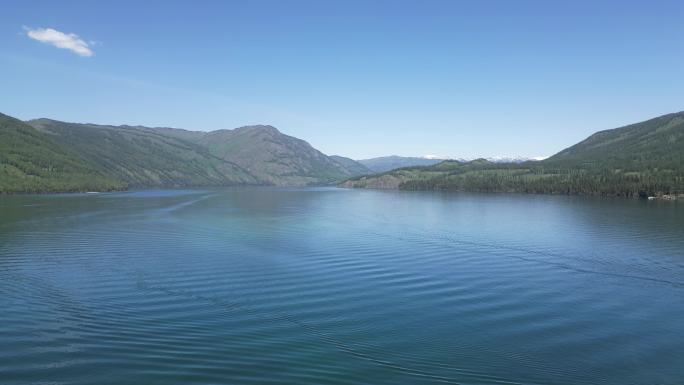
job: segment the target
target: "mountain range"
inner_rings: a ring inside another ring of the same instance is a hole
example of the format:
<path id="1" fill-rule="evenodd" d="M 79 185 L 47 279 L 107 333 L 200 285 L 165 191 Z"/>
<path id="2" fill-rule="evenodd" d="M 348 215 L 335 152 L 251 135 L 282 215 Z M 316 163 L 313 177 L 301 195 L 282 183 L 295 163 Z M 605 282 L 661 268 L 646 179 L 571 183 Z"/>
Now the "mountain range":
<path id="1" fill-rule="evenodd" d="M 479 158 L 453 158 L 428 156 L 422 157 L 406 157 L 394 155 L 360 160 L 357 161 L 376 173 L 381 173 L 404 167 L 424 166 L 428 166 L 437 164 L 447 160 L 457 160 L 463 162 L 471 161 Z M 501 157 L 489 157 L 484 159 L 494 163 L 520 163 L 533 160 L 541 160 L 525 157 L 511 157 L 503 156 Z"/>
<path id="2" fill-rule="evenodd" d="M 684 111 L 662 116 L 643 122 L 614 129 L 597 132 L 586 139 L 544 160 L 515 163 L 496 163 L 483 159 L 467 162 L 455 160 L 445 161 L 434 165 L 403 168 L 374 175 L 353 178 L 343 183 L 344 187 L 402 189 L 411 190 L 440 190 L 494 192 L 512 192 L 570 194 L 585 194 L 609 196 L 645 196 L 684 193 Z"/>
<path id="3" fill-rule="evenodd" d="M 380 157 L 360 160 L 357 161 L 369 169 L 376 173 L 380 173 L 404 167 L 423 166 L 427 166 L 437 164 L 447 159 L 419 157 L 406 157 L 394 155 L 390 156 Z"/>
<path id="4" fill-rule="evenodd" d="M 325 155 L 304 141 L 282 133 L 272 126 L 260 125 L 205 132 L 162 127 L 122 126 L 70 123 L 47 119 L 24 121 L 0 114 L 0 193 L 39 192 L 104 191 L 132 188 L 199 186 L 262 185 L 286 186 L 331 185 L 359 188 L 383 188 L 417 190 L 438 190 L 608 195 L 613 196 L 643 196 L 657 194 L 684 193 L 684 112 L 678 112 L 624 127 L 598 132 L 579 143 L 543 160 L 503 159 L 449 160 L 392 156 L 356 161 L 346 157 Z"/>
<path id="5" fill-rule="evenodd" d="M 114 126 L 63 122 L 49 119 L 38 119 L 24 122 L 0 113 L 0 192 L 96 191 L 151 187 L 262 185 L 298 186 L 331 184 L 356 175 L 372 173 L 365 166 L 349 158 L 325 155 L 304 141 L 281 133 L 273 126 L 251 126 L 207 132 L 137 126 Z"/>

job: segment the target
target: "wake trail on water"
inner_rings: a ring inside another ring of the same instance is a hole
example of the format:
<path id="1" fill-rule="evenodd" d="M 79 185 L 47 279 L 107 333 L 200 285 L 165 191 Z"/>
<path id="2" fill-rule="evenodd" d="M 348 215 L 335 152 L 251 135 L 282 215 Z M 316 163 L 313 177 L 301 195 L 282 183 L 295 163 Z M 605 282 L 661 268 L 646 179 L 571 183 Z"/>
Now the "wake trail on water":
<path id="1" fill-rule="evenodd" d="M 411 368 L 405 365 L 398 364 L 390 360 L 379 358 L 371 354 L 362 352 L 356 347 L 342 341 L 312 325 L 299 319 L 291 314 L 282 312 L 272 312 L 265 314 L 252 308 L 244 303 L 233 300 L 229 301 L 219 298 L 195 294 L 184 290 L 172 289 L 167 287 L 149 284 L 145 282 L 139 282 L 138 287 L 143 290 L 150 290 L 165 293 L 166 295 L 199 301 L 218 307 L 227 312 L 243 311 L 266 320 L 274 320 L 287 322 L 305 330 L 311 335 L 341 351 L 354 357 L 394 371 L 447 384 L 462 385 L 463 383 L 453 378 L 434 374 L 423 370 Z M 463 375 L 484 380 L 491 384 L 512 385 L 523 385 L 523 384 L 451 366 L 445 366 L 442 368 L 458 372 Z M 526 384 L 535 385 L 529 382 Z"/>
<path id="2" fill-rule="evenodd" d="M 450 237 L 436 237 L 428 234 L 418 235 L 420 239 L 391 235 L 385 233 L 371 232 L 373 235 L 416 244 L 426 243 L 433 245 L 443 245 L 449 247 L 455 247 L 454 245 L 474 246 L 488 248 L 494 250 L 509 251 L 513 251 L 546 257 L 568 258 L 568 256 L 558 253 L 536 250 L 513 246 L 509 246 L 493 243 L 481 242 L 462 240 L 457 240 Z M 654 283 L 665 284 L 678 289 L 684 289 L 684 283 L 675 281 L 644 276 L 628 274 L 607 272 L 576 267 L 565 263 L 546 260 L 505 253 L 503 256 L 509 258 L 551 266 L 579 273 L 590 274 L 644 281 Z M 430 241 L 431 238 L 447 242 L 444 244 Z M 574 258 L 581 260 L 583 258 Z"/>

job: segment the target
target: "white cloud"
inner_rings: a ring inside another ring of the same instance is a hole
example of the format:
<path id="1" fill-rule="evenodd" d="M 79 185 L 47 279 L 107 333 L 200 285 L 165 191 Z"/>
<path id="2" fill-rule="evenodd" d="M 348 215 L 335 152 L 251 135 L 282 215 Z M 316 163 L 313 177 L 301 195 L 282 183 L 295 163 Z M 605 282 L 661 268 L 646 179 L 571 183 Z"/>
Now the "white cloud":
<path id="1" fill-rule="evenodd" d="M 26 33 L 29 38 L 64 49 L 67 49 L 80 56 L 89 57 L 94 55 L 89 43 L 88 43 L 75 34 L 71 33 L 67 34 L 51 28 L 39 28 L 33 29 L 25 27 Z"/>

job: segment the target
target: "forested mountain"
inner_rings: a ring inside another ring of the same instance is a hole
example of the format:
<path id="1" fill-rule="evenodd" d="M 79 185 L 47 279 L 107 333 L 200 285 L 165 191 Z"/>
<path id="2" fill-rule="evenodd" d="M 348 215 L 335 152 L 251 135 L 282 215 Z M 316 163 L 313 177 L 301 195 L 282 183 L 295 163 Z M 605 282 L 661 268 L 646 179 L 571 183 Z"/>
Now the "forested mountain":
<path id="1" fill-rule="evenodd" d="M 371 170 L 375 173 L 382 173 L 400 168 L 419 166 L 429 166 L 437 164 L 447 160 L 456 160 L 460 162 L 467 162 L 475 159 L 465 159 L 461 158 L 455 159 L 446 158 L 408 157 L 393 155 L 389 156 L 358 160 L 357 162 L 362 164 Z M 521 163 L 535 159 L 520 156 L 514 157 L 507 156 L 505 157 L 492 157 L 484 159 L 493 163 Z"/>
<path id="2" fill-rule="evenodd" d="M 333 183 L 366 171 L 365 167 L 350 159 L 326 156 L 302 140 L 282 134 L 272 126 L 254 126 L 208 132 L 192 131 L 170 128 L 154 128 L 139 126 L 115 126 L 69 123 L 46 119 L 36 119 L 26 123 L 2 114 L 2 129 L 0 136 L 0 192 L 77 191 L 123 189 L 129 187 L 163 187 L 253 185 L 309 185 Z"/>
<path id="3" fill-rule="evenodd" d="M 546 160 L 546 164 L 564 164 L 606 166 L 611 166 L 615 168 L 656 169 L 680 169 L 684 160 L 684 112 L 680 112 L 662 116 L 643 122 L 615 129 L 597 132 L 581 142 L 562 151 Z"/>
<path id="4" fill-rule="evenodd" d="M 643 122 L 615 129 L 598 132 L 585 140 L 543 161 L 503 164 L 480 160 L 470 162 L 446 161 L 433 166 L 405 168 L 377 175 L 353 178 L 342 184 L 347 187 L 390 188 L 424 190 L 439 190 L 581 194 L 616 196 L 639 196 L 676 193 L 684 193 L 684 112 L 663 116 Z"/>
<path id="5" fill-rule="evenodd" d="M 303 185 L 332 183 L 359 174 L 341 164 L 333 158 L 329 157 L 312 147 L 306 141 L 283 134 L 271 126 L 258 125 L 242 127 L 232 130 L 220 130 L 207 133 L 194 141 L 208 149 L 211 154 L 225 160 L 239 165 L 260 181 L 267 184 L 282 185 Z"/>
<path id="6" fill-rule="evenodd" d="M 468 162 L 452 160 L 425 166 L 406 167 L 370 176 L 356 176 L 371 173 L 371 169 L 349 158 L 325 155 L 302 140 L 283 134 L 271 126 L 252 126 L 209 132 L 190 131 L 178 129 L 67 123 L 48 119 L 39 119 L 25 122 L 0 114 L 0 192 L 102 191 L 138 187 L 221 186 L 230 185 L 305 185 L 328 184 L 349 178 L 343 185 L 349 187 L 575 194 L 626 196 L 684 193 L 684 112 L 666 115 L 640 123 L 596 133 L 585 140 L 545 160 L 516 163 L 497 163 L 482 159 Z"/>
<path id="7" fill-rule="evenodd" d="M 373 173 L 374 171 L 361 163 L 350 158 L 345 157 L 337 155 L 331 155 L 330 158 L 332 159 L 343 167 L 356 175 L 364 175 Z"/>
<path id="8" fill-rule="evenodd" d="M 19 120 L 0 113 L 0 193 L 27 192 L 43 192 L 103 190 L 122 189 L 126 185 L 121 181 L 106 175 L 83 159 L 77 154 L 61 146 L 53 140 L 51 136 L 39 131 Z"/>
<path id="9" fill-rule="evenodd" d="M 27 122 L 32 126 L 48 135 L 63 147 L 76 153 L 93 166 L 133 187 L 223 185 L 257 183 L 257 179 L 239 166 L 214 156 L 205 148 L 192 142 L 139 127 L 123 126 L 111 126 L 68 123 L 46 119 L 39 119 Z"/>

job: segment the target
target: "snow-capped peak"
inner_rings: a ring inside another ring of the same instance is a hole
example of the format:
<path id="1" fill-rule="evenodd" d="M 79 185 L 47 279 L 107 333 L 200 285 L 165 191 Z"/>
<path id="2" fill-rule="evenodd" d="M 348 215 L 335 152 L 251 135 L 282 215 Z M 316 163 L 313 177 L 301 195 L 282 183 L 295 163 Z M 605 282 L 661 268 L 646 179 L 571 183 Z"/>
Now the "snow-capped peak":
<path id="1" fill-rule="evenodd" d="M 476 159 L 484 159 L 490 162 L 497 163 L 520 163 L 528 161 L 539 161 L 548 158 L 547 156 L 526 157 L 524 156 L 503 156 L 481 157 L 456 157 L 433 155 L 425 155 L 421 157 L 425 159 L 438 160 L 447 160 L 447 159 L 460 161 L 463 162 L 467 162 L 472 161 Z"/>

